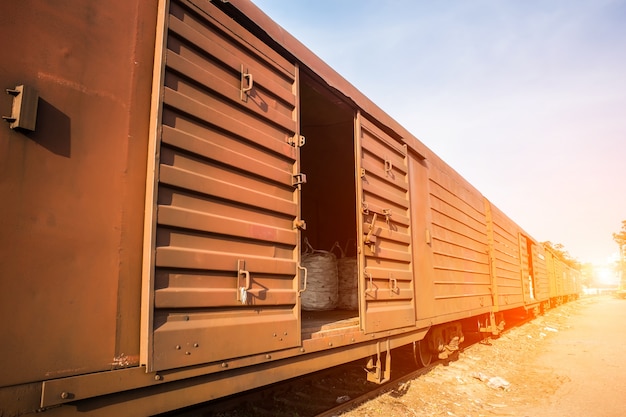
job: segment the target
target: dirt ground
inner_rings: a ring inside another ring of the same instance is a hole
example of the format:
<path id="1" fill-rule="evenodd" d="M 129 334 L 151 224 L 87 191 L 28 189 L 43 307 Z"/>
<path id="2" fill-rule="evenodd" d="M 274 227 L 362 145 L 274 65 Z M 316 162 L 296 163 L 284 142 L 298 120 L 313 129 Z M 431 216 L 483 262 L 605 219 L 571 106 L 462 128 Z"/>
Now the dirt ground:
<path id="1" fill-rule="evenodd" d="M 499 338 L 491 341 L 491 345 L 477 344 L 465 350 L 455 362 L 434 367 L 430 372 L 346 413 L 341 417 L 412 416 L 526 416 L 530 417 L 593 416 L 609 417 L 626 415 L 626 361 L 623 352 L 626 341 L 626 301 L 608 296 L 593 296 L 563 305 L 546 313 L 521 327 L 512 329 Z"/>

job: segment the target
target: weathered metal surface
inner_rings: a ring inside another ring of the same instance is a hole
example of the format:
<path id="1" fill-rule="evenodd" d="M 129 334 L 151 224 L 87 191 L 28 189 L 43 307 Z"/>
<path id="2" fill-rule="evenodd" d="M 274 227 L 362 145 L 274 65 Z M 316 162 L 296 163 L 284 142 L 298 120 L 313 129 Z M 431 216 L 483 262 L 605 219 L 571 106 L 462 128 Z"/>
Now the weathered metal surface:
<path id="1" fill-rule="evenodd" d="M 53 2 L 25 1 L 0 3 L 0 37 L 12 46 L 4 48 L 0 70 L 0 115 L 11 113 L 11 96 L 3 91 L 21 84 L 34 87 L 39 94 L 35 132 L 11 130 L 8 123 L 0 122 L 0 154 L 2 158 L 0 181 L 2 231 L 0 235 L 0 311 L 3 319 L 0 323 L 0 386 L 4 386 L 137 365 L 139 344 L 137 334 L 139 327 L 138 305 L 145 167 L 156 9 L 146 2 L 93 3 L 73 0 Z"/>
<path id="2" fill-rule="evenodd" d="M 293 185 L 292 178 L 298 171 L 298 148 L 289 144 L 298 133 L 294 66 L 228 18 L 211 4 L 194 5 L 190 1 L 170 2 L 162 106 L 162 130 L 159 153 L 154 284 L 153 342 L 148 364 L 150 369 L 159 370 L 204 363 L 291 347 L 300 344 L 298 281 L 298 230 L 293 226 L 299 217 L 299 188 Z"/>
<path id="3" fill-rule="evenodd" d="M 82 403 L 47 410 L 51 415 L 88 410 L 98 414 L 152 414 L 233 393 L 372 354 L 388 340 L 391 348 L 423 339 L 429 326 L 475 315 L 533 304 L 547 294 L 558 299 L 575 294 L 581 284 L 578 273 L 537 245 L 461 177 L 396 122 L 246 0 L 226 2 L 163 1 L 169 7 L 158 26 L 155 6 L 141 1 L 90 6 L 73 0 L 52 6 L 30 1 L 0 6 L 0 34 L 10 34 L 14 45 L 3 58 L 12 65 L 0 68 L 1 89 L 30 84 L 40 92 L 36 132 L 25 134 L 0 124 L 0 150 L 6 157 L 0 191 L 8 200 L 0 208 L 0 218 L 5 220 L 0 238 L 0 310 L 5 319 L 0 326 L 4 344 L 0 349 L 0 398 L 18 398 L 8 413 L 85 399 Z M 323 250 L 356 237 L 358 244 L 360 310 L 314 320 L 301 317 L 298 269 L 300 233 L 306 219 L 307 233 Z M 152 80 L 155 28 L 158 35 L 156 77 Z M 11 101 L 0 102 L 0 114 L 11 114 Z M 151 87 L 156 111 L 149 117 Z M 139 317 L 142 284 L 144 320 Z M 142 252 L 144 205 L 146 234 Z"/>

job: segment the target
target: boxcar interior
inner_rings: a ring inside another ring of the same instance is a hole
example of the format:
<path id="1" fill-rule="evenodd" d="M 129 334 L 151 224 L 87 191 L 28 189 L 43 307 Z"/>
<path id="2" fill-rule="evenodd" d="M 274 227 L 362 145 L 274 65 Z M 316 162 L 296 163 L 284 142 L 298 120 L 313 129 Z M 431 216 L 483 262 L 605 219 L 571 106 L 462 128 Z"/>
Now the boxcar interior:
<path id="1" fill-rule="evenodd" d="M 301 106 L 300 110 L 301 132 L 306 137 L 306 143 L 301 149 L 301 172 L 306 173 L 307 181 L 302 188 L 302 218 L 306 223 L 306 229 L 301 234 L 315 250 L 330 251 L 337 242 L 347 256 L 356 256 L 356 199 L 354 133 L 354 112 L 348 105 L 325 88 L 310 80 L 304 80 L 301 84 Z M 357 311 L 335 309 L 328 311 L 302 311 L 302 325 L 303 339 L 314 337 L 316 333 L 328 331 L 339 328 L 358 326 L 359 320 Z M 339 258 L 342 254 L 336 248 L 333 252 Z M 307 245 L 303 243 L 302 248 L 306 249 Z"/>

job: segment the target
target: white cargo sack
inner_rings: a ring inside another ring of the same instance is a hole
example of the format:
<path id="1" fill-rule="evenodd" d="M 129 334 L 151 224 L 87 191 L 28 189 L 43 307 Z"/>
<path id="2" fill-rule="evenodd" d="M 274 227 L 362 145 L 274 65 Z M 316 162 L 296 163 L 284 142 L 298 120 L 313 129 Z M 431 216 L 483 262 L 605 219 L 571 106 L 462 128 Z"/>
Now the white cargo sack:
<path id="1" fill-rule="evenodd" d="M 308 311 L 313 311 L 332 310 L 336 308 L 338 300 L 338 281 L 337 260 L 335 255 L 329 251 L 315 250 L 305 238 L 306 251 L 302 255 L 302 266 L 307 269 L 306 278 L 306 287 L 301 294 L 302 309 Z"/>
<path id="2" fill-rule="evenodd" d="M 347 310 L 358 310 L 358 277 L 357 260 L 356 256 L 347 257 L 348 248 L 351 241 L 348 242 L 343 250 L 337 241 L 331 250 L 332 252 L 336 247 L 340 252 L 340 256 L 337 260 L 338 278 L 338 299 L 337 308 Z"/>

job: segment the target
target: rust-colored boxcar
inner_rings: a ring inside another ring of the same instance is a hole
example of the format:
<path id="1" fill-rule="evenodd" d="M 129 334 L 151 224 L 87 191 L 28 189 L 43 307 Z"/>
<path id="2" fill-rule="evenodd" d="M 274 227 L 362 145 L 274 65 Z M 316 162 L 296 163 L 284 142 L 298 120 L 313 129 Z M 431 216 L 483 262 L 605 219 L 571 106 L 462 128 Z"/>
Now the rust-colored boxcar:
<path id="1" fill-rule="evenodd" d="M 568 281 L 554 280 L 555 258 L 430 150 L 247 0 L 224 2 L 186 0 L 95 3 L 68 0 L 54 5 L 31 1 L 0 5 L 0 34 L 13 41 L 0 66 L 0 82 L 5 90 L 24 85 L 39 96 L 34 131 L 7 124 L 0 126 L 0 151 L 3 158 L 0 192 L 5 198 L 0 209 L 0 307 L 4 318 L 0 327 L 0 415 L 18 415 L 42 410 L 48 415 L 149 415 L 188 406 L 360 358 L 373 357 L 366 376 L 376 383 L 388 378 L 390 349 L 414 343 L 423 362 L 455 352 L 462 337 L 461 320 L 479 317 L 481 331 L 498 333 L 501 312 L 516 308 L 533 309 L 556 295 L 576 293 L 575 270 Z M 313 248 L 328 250 L 336 243 L 354 242 L 356 305 L 312 311 L 301 308 L 309 272 L 301 261 L 305 238 Z M 0 110 L 11 119 L 12 95 L 0 101 Z"/>

